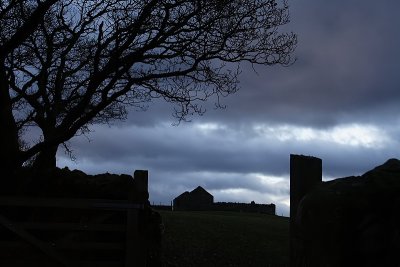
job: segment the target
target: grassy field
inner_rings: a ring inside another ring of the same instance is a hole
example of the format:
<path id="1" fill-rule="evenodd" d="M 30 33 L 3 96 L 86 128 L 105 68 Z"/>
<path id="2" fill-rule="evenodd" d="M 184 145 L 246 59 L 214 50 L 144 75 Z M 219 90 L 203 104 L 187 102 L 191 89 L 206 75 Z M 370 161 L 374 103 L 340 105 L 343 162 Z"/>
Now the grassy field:
<path id="1" fill-rule="evenodd" d="M 259 267 L 266 266 L 276 267 L 287 266 L 289 262 L 289 218 L 263 214 L 230 212 L 182 212 L 160 211 L 165 227 L 165 233 L 163 239 L 164 260 L 170 266 L 183 267 L 200 266 L 217 266 L 221 267 L 228 266 L 255 266 Z"/>

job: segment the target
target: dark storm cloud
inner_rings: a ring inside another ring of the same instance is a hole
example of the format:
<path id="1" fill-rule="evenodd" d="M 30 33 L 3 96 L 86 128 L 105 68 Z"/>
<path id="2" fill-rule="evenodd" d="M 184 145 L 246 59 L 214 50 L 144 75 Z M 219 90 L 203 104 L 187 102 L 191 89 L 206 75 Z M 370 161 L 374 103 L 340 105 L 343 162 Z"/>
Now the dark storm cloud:
<path id="1" fill-rule="evenodd" d="M 253 142 L 255 136 L 251 134 L 251 129 L 240 131 L 232 129 L 203 130 L 192 123 L 174 127 L 167 124 L 154 127 L 141 127 L 119 128 L 96 127 L 91 136 L 92 140 L 89 144 L 85 138 L 77 139 L 72 143 L 79 162 L 88 159 L 99 162 L 122 162 L 128 164 L 132 161 L 136 164 L 140 163 L 145 166 L 152 166 L 161 171 L 175 170 L 186 171 L 201 171 L 205 170 L 219 172 L 234 172 L 238 173 L 257 172 L 264 172 L 268 169 L 274 173 L 275 169 L 268 166 L 266 162 L 270 161 L 272 166 L 280 166 L 279 161 L 276 156 L 276 151 L 279 147 L 274 148 L 268 144 L 261 145 L 257 142 Z M 264 150 L 270 150 L 269 156 Z"/>
<path id="2" fill-rule="evenodd" d="M 228 126 L 206 125 L 193 123 L 174 127 L 167 124 L 159 125 L 155 128 L 134 126 L 126 128 L 117 128 L 97 127 L 92 136 L 93 140 L 89 143 L 84 139 L 76 139 L 73 144 L 77 158 L 78 166 L 85 162 L 92 162 L 93 166 L 90 172 L 107 172 L 112 165 L 114 171 L 131 172 L 135 169 L 150 168 L 160 173 L 165 172 L 197 173 L 201 172 L 244 175 L 248 173 L 261 173 L 270 175 L 281 176 L 288 174 L 288 154 L 295 153 L 313 155 L 323 158 L 325 173 L 329 178 L 362 173 L 372 167 L 371 160 L 375 159 L 379 164 L 387 157 L 396 157 L 398 144 L 395 138 L 399 135 L 399 129 L 383 132 L 386 136 L 372 136 L 371 144 L 356 140 L 357 136 L 351 136 L 351 140 L 340 143 L 329 138 L 340 138 L 341 132 L 332 136 L 318 137 L 336 131 L 332 129 L 321 132 L 311 132 L 311 137 L 301 137 L 303 131 L 312 131 L 312 129 L 281 129 L 271 126 L 269 130 L 256 130 L 250 127 L 239 130 Z M 372 147 L 380 145 L 380 138 L 382 138 L 382 147 Z M 227 183 L 222 178 L 222 185 Z M 126 166 L 122 171 L 121 166 Z M 360 136 L 366 133 L 360 132 Z"/>
<path id="3" fill-rule="evenodd" d="M 213 113 L 218 119 L 225 120 L 229 118 L 235 121 L 241 118 L 247 120 L 282 122 L 320 126 L 324 127 L 333 125 L 345 120 L 359 119 L 364 116 L 374 117 L 395 116 L 385 112 L 389 108 L 398 114 L 400 107 L 397 100 L 400 96 L 398 72 L 400 37 L 395 26 L 400 24 L 396 11 L 400 4 L 391 2 L 392 6 L 377 1 L 373 2 L 336 1 L 331 3 L 321 2 L 293 2 L 292 4 L 292 23 L 290 27 L 299 35 L 299 42 L 296 53 L 298 62 L 288 68 L 278 67 L 256 67 L 258 75 L 252 72 L 250 66 L 244 64 L 241 82 L 242 90 L 225 100 L 229 111 Z"/>
<path id="4" fill-rule="evenodd" d="M 85 137 L 74 138 L 70 144 L 77 158 L 77 163 L 70 163 L 60 150 L 58 162 L 59 166 L 67 165 L 71 168 L 78 168 L 90 173 L 110 172 L 115 173 L 131 173 L 136 169 L 148 169 L 150 173 L 150 197 L 151 201 L 167 203 L 181 193 L 200 185 L 211 191 L 218 201 L 237 201 L 276 202 L 279 213 L 288 214 L 289 158 L 290 153 L 316 156 L 323 159 L 323 167 L 325 179 L 361 174 L 393 157 L 399 158 L 400 115 L 400 78 L 399 74 L 400 56 L 400 35 L 398 31 L 400 1 L 315 1 L 290 1 L 292 21 L 284 29 L 298 33 L 299 42 L 296 52 L 297 61 L 290 67 L 270 66 L 256 66 L 256 74 L 248 64 L 243 64 L 240 79 L 241 91 L 221 100 L 228 108 L 221 110 L 213 110 L 213 100 L 203 105 L 208 110 L 204 116 L 192 118 L 193 122 L 173 126 L 172 106 L 157 100 L 144 112 L 131 112 L 126 122 L 118 123 L 110 128 L 103 126 L 94 126 L 89 142 Z"/>
<path id="5" fill-rule="evenodd" d="M 203 104 L 207 111 L 204 117 L 194 117 L 195 120 L 231 122 L 236 125 L 252 122 L 263 122 L 286 123 L 319 127 L 328 127 L 344 122 L 351 122 L 355 120 L 371 121 L 396 119 L 400 111 L 400 105 L 398 105 L 400 80 L 398 76 L 400 57 L 400 37 L 397 27 L 400 23 L 397 12 L 400 3 L 394 1 L 330 1 L 292 1 L 291 6 L 291 23 L 285 27 L 284 31 L 295 31 L 298 35 L 299 42 L 295 55 L 297 60 L 291 67 L 271 66 L 254 66 L 255 72 L 249 64 L 241 64 L 242 73 L 240 77 L 240 92 L 221 100 L 227 106 L 226 110 L 213 110 L 215 99 Z M 154 125 L 161 121 L 171 120 L 172 106 L 156 100 L 149 108 L 149 112 L 132 112 L 128 122 L 140 125 Z"/>

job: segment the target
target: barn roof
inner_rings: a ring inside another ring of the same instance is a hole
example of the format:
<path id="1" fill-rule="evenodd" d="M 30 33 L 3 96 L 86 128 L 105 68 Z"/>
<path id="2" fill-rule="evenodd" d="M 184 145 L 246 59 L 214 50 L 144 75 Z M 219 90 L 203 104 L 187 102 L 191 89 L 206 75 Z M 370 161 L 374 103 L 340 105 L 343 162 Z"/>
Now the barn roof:
<path id="1" fill-rule="evenodd" d="M 176 197 L 175 199 L 179 199 L 184 198 L 189 196 L 191 194 L 187 191 L 183 193 Z"/>
<path id="2" fill-rule="evenodd" d="M 191 191 L 190 193 L 205 193 L 211 196 L 212 196 L 211 194 L 202 187 L 200 186 L 198 186 L 198 187 Z"/>
<path id="3" fill-rule="evenodd" d="M 205 194 L 210 196 L 213 197 L 212 193 L 211 195 L 207 190 L 206 191 L 203 187 L 199 186 L 190 192 L 187 191 L 181 194 L 175 198 L 175 200 L 180 199 L 186 198 L 193 194 L 195 195 L 198 194 Z"/>

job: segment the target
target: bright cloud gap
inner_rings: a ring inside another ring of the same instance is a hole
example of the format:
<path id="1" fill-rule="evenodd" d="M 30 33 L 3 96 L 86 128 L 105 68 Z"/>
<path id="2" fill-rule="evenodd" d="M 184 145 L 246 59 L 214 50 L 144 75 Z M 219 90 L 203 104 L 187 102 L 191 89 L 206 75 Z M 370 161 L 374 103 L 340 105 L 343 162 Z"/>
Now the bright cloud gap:
<path id="1" fill-rule="evenodd" d="M 302 142 L 310 142 L 319 141 L 354 147 L 375 148 L 383 148 L 391 141 L 386 132 L 373 125 L 353 124 L 338 125 L 334 127 L 326 129 L 316 129 L 308 127 L 304 127 L 288 125 L 282 125 L 270 126 L 261 124 L 253 127 L 254 131 L 266 139 L 275 139 L 281 142 L 295 141 Z"/>

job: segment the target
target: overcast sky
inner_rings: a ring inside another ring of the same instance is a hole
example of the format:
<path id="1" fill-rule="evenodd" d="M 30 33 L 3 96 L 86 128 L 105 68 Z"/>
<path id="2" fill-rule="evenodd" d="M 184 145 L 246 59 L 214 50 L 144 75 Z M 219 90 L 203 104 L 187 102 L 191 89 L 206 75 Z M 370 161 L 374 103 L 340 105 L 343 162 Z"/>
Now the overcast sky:
<path id="1" fill-rule="evenodd" d="M 172 116 L 172 106 L 162 103 L 155 103 L 145 112 L 131 112 L 127 121 L 108 126 L 94 126 L 89 137 L 77 137 L 71 140 L 71 147 L 77 160 L 73 162 L 60 150 L 57 163 L 59 167 L 67 166 L 71 169 L 79 169 L 90 174 L 104 173 L 131 174 L 137 169 L 149 169 L 150 202 L 169 204 L 171 200 L 183 192 L 192 190 L 199 185 L 214 195 L 214 201 L 276 203 L 278 215 L 289 215 L 289 154 L 300 154 L 316 156 L 323 160 L 323 177 L 328 179 L 361 174 L 391 158 L 399 158 L 400 122 L 400 15 L 400 0 L 362 1 L 351 0 L 327 1 L 311 0 L 295 1 L 290 3 L 291 21 L 284 29 L 298 34 L 298 44 L 295 54 L 297 61 L 290 67 L 256 67 L 256 74 L 249 65 L 243 64 L 239 92 L 222 100 L 227 109 L 214 111 L 212 99 L 204 116 L 191 118 L 192 122 L 172 126 L 176 121 Z"/>

